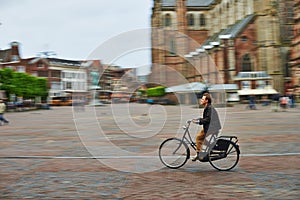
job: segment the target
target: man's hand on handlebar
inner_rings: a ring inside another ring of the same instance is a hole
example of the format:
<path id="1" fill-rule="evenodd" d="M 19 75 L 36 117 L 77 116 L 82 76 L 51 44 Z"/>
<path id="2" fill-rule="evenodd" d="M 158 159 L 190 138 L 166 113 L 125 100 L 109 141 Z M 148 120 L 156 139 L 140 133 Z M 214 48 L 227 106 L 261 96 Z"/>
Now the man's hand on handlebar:
<path id="1" fill-rule="evenodd" d="M 196 124 L 199 124 L 199 119 L 192 119 L 192 122 Z"/>

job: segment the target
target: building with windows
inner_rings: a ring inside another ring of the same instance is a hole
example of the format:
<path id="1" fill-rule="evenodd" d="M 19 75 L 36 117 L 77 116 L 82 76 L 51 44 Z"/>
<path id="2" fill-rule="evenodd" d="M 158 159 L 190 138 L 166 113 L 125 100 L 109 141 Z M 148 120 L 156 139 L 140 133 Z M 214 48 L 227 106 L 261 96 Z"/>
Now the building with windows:
<path id="1" fill-rule="evenodd" d="M 218 84 L 222 83 L 229 84 L 236 83 L 235 78 L 240 72 L 263 71 L 272 77 L 274 88 L 281 93 L 285 93 L 290 81 L 291 71 L 289 67 L 290 51 L 290 46 L 292 41 L 293 13 L 293 8 L 294 4 L 293 0 L 190 0 L 154 0 L 154 5 L 151 18 L 152 28 L 152 72 L 149 82 L 158 82 L 166 86 L 183 84 L 177 79 L 175 74 L 180 74 L 187 82 L 205 82 L 211 84 Z"/>
<path id="2" fill-rule="evenodd" d="M 19 46 L 17 42 L 11 42 L 11 49 L 0 50 L 0 68 L 9 68 L 15 71 L 20 72 L 27 73 L 37 77 L 45 77 L 48 81 L 49 95 L 50 99 L 58 97 L 66 97 L 70 98 L 73 96 L 85 98 L 89 94 L 90 90 L 89 86 L 92 84 L 91 77 L 89 73 L 92 71 L 97 71 L 97 73 L 101 74 L 103 70 L 103 66 L 99 60 L 89 61 L 79 61 L 45 57 L 34 57 L 30 58 L 22 59 L 19 53 Z"/>

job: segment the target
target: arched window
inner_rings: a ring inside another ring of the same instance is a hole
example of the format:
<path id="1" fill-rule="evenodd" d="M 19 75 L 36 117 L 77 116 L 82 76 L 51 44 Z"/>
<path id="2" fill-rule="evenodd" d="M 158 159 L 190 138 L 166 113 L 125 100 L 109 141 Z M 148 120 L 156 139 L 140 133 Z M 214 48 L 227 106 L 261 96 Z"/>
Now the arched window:
<path id="1" fill-rule="evenodd" d="M 251 60 L 250 56 L 251 55 L 247 54 L 243 56 L 242 61 L 241 71 L 243 72 L 252 71 Z"/>
<path id="2" fill-rule="evenodd" d="M 170 14 L 166 14 L 165 17 L 164 23 L 165 27 L 170 27 L 172 22 L 171 15 Z"/>
<path id="3" fill-rule="evenodd" d="M 286 61 L 287 61 L 284 67 L 284 76 L 287 77 L 291 77 L 291 71 L 289 70 L 291 70 L 288 65 L 287 63 L 289 63 L 290 59 L 289 61 L 291 54 L 290 56 L 291 52 L 292 51 L 288 51 L 285 57 L 286 57 Z"/>
<path id="4" fill-rule="evenodd" d="M 205 26 L 206 25 L 206 21 L 205 16 L 204 14 L 200 14 L 200 26 Z"/>
<path id="5" fill-rule="evenodd" d="M 242 36 L 241 39 L 242 42 L 247 42 L 248 40 L 247 36 Z"/>
<path id="6" fill-rule="evenodd" d="M 187 19 L 188 23 L 188 26 L 194 26 L 194 15 L 192 14 L 188 14 L 188 21 Z"/>
<path id="7" fill-rule="evenodd" d="M 176 54 L 176 43 L 174 39 L 175 38 L 170 38 L 169 43 L 169 55 L 171 56 L 175 56 Z"/>

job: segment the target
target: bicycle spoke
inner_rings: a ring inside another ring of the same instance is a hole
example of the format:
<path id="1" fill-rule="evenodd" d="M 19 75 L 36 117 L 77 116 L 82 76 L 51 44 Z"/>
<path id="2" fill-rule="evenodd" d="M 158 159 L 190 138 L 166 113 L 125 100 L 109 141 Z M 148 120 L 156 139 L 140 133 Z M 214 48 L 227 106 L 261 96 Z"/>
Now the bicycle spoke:
<path id="1" fill-rule="evenodd" d="M 219 143 L 224 145 L 222 146 L 217 148 L 221 149 L 226 147 L 223 152 L 221 151 L 212 150 L 209 155 L 209 161 L 212 166 L 217 169 L 222 171 L 226 171 L 231 169 L 235 167 L 238 162 L 239 158 L 239 153 L 235 144 L 229 140 L 225 141 L 223 140 Z"/>
<path id="2" fill-rule="evenodd" d="M 184 165 L 186 162 L 189 156 L 189 151 L 187 145 L 180 140 L 176 138 L 172 138 L 165 140 L 161 145 L 159 149 L 159 155 L 160 159 L 164 165 L 170 168 L 178 168 Z"/>

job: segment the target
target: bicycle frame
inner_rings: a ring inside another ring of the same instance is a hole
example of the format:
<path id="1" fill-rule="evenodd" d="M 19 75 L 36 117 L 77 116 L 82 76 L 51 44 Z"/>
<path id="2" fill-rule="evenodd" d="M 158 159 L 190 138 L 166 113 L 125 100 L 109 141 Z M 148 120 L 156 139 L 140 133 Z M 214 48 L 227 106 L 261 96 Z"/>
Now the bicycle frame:
<path id="1" fill-rule="evenodd" d="M 187 120 L 187 125 L 183 126 L 184 132 L 184 133 L 181 140 L 183 144 L 184 141 L 185 142 L 189 145 L 196 151 L 196 144 L 193 140 L 190 134 L 189 129 L 191 123 L 190 119 L 188 122 Z M 189 137 L 186 137 L 187 136 Z"/>
<path id="2" fill-rule="evenodd" d="M 240 152 L 238 143 L 237 145 L 238 140 L 236 136 L 219 136 L 219 132 L 215 132 L 209 134 L 205 136 L 205 150 L 200 155 L 198 159 L 201 162 L 208 162 L 216 169 L 222 171 L 226 171 L 230 170 L 235 167 L 238 162 Z M 191 134 L 189 130 L 192 120 L 188 120 L 187 123 L 183 127 L 184 131 L 181 138 L 168 138 L 164 140 L 161 144 L 159 148 L 159 155 L 160 159 L 164 165 L 170 168 L 175 169 L 183 166 L 187 161 L 190 157 L 190 145 L 196 152 L 197 148 L 197 144 L 193 141 Z M 217 161 L 223 159 L 223 161 Z"/>
<path id="3" fill-rule="evenodd" d="M 183 142 L 187 143 L 190 146 L 196 151 L 196 144 L 193 140 L 190 133 L 189 129 L 190 125 L 193 122 L 190 120 L 188 120 L 186 125 L 183 126 L 184 132 L 183 136 L 182 136 L 180 145 L 179 146 L 175 151 L 176 152 L 181 146 Z M 227 139 L 233 142 L 239 147 L 238 143 L 237 145 L 238 140 L 236 136 L 212 136 L 209 141 L 208 143 L 210 144 L 213 141 L 211 140 L 216 140 L 210 148 L 209 145 L 208 145 L 205 152 L 208 153 L 210 152 L 216 143 L 218 139 Z M 238 152 L 240 155 L 240 151 L 238 147 Z M 230 148 L 229 151 L 231 150 Z"/>

